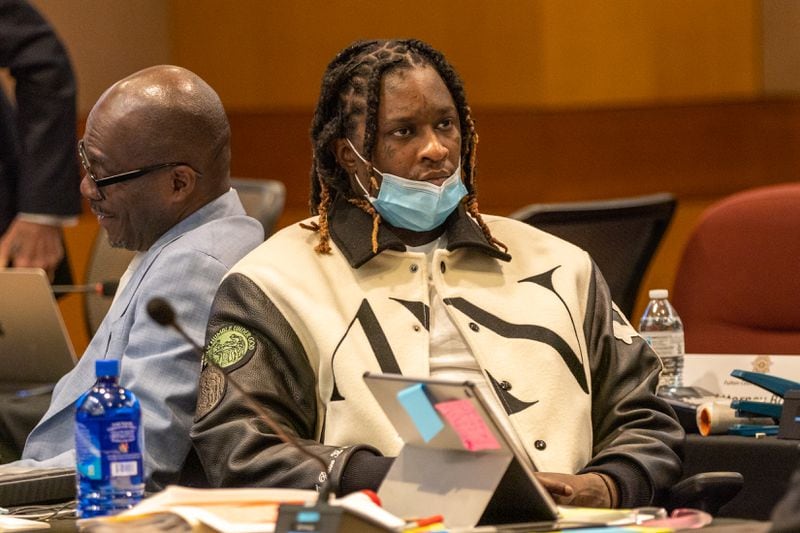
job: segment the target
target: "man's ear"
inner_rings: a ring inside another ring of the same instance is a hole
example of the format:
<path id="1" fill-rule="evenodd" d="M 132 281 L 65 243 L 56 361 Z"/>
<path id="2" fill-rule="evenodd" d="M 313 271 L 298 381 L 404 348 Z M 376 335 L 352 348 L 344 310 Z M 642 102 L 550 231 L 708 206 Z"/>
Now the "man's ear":
<path id="1" fill-rule="evenodd" d="M 348 175 L 351 176 L 357 171 L 357 165 L 359 161 L 356 155 L 351 147 L 345 139 L 341 138 L 334 141 L 333 140 L 332 149 L 339 165 L 344 168 Z"/>
<path id="2" fill-rule="evenodd" d="M 190 167 L 186 165 L 179 165 L 171 169 L 170 176 L 170 184 L 173 197 L 176 201 L 184 201 L 192 195 L 197 185 L 197 173 Z"/>

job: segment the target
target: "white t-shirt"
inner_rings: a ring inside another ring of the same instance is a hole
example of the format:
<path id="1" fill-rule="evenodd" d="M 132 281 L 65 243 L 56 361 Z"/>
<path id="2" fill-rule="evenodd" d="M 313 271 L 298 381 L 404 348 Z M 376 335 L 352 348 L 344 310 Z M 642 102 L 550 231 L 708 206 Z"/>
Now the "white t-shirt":
<path id="1" fill-rule="evenodd" d="M 506 412 L 495 399 L 495 395 L 468 346 L 448 315 L 445 306 L 432 281 L 433 257 L 434 250 L 447 247 L 446 234 L 421 246 L 407 247 L 408 251 L 426 254 L 430 305 L 430 319 L 429 323 L 430 333 L 430 374 L 432 378 L 456 381 L 471 381 L 477 385 L 484 397 L 490 401 L 497 418 L 520 449 L 522 449 L 520 440 L 513 428 Z"/>

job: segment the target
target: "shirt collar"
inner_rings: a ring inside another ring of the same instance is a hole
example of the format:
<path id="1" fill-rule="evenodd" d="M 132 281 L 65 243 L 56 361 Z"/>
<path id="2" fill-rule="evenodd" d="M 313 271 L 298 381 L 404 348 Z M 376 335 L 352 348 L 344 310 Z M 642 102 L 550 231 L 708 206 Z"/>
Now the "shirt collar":
<path id="1" fill-rule="evenodd" d="M 237 193 L 233 188 L 229 190 L 198 209 L 177 223 L 165 232 L 148 250 L 149 251 L 157 249 L 162 246 L 187 232 L 192 230 L 212 220 L 226 216 L 245 214 Z"/>

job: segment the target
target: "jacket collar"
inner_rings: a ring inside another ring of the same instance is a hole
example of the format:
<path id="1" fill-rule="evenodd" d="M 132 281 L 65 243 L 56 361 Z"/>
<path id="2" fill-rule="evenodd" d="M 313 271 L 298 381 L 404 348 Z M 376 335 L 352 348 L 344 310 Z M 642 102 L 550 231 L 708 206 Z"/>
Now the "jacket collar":
<path id="1" fill-rule="evenodd" d="M 233 188 L 229 190 L 204 205 L 180 221 L 163 233 L 147 251 L 146 253 L 157 250 L 178 237 L 201 226 L 210 221 L 228 216 L 239 215 L 246 215 L 237 192 Z"/>
<path id="2" fill-rule="evenodd" d="M 331 207 L 328 218 L 331 237 L 353 268 L 358 268 L 385 250 L 406 251 L 406 245 L 384 224 L 380 225 L 378 233 L 378 249 L 376 254 L 372 252 L 371 238 L 373 222 L 371 216 L 338 195 Z M 511 256 L 493 247 L 486 239 L 479 226 L 466 212 L 462 204 L 446 219 L 447 250 L 452 251 L 463 248 L 469 248 L 506 262 L 511 261 Z"/>

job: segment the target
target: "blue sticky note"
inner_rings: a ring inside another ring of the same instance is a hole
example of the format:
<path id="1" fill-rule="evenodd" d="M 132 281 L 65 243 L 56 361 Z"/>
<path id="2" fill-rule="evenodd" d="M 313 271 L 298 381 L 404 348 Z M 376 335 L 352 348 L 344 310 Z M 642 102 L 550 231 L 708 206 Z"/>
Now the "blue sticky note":
<path id="1" fill-rule="evenodd" d="M 444 428 L 444 424 L 431 403 L 424 389 L 424 385 L 420 383 L 406 388 L 397 393 L 397 399 L 410 416 L 424 441 L 428 442 Z"/>

